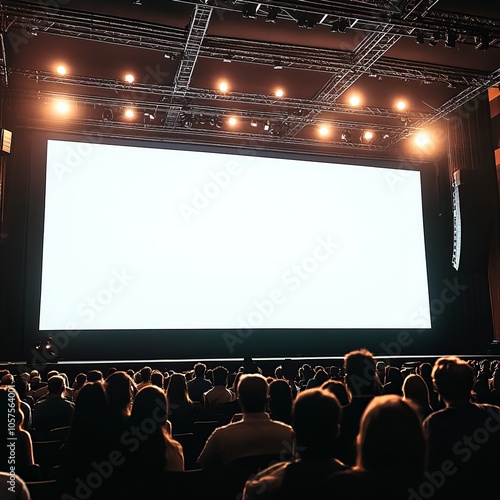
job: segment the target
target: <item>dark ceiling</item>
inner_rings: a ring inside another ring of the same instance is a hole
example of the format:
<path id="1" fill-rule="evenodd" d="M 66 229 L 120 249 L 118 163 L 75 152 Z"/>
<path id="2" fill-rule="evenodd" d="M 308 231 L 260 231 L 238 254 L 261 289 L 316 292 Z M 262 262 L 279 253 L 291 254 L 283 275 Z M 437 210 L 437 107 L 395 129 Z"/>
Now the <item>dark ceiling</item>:
<path id="1" fill-rule="evenodd" d="M 409 0 L 324 1 L 156 0 L 48 0 L 41 2 L 1 1 L 4 54 L 1 60 L 2 90 L 5 111 L 36 128 L 82 132 L 120 137 L 137 137 L 160 141 L 180 140 L 194 143 L 243 145 L 250 148 L 324 152 L 341 151 L 397 151 L 403 141 L 417 130 L 429 128 L 500 81 L 500 14 L 493 1 Z M 51 105 L 58 96 L 69 100 L 71 114 L 64 118 L 55 118 Z M 375 132 L 373 143 L 360 143 L 359 138 L 362 129 L 370 129 Z M 126 121 L 121 111 L 128 106 L 135 107 L 136 118 Z M 65 76 L 56 75 L 55 67 L 62 62 L 69 69 Z M 405 99 L 408 108 L 398 112 L 394 107 L 396 99 Z M 353 108 L 348 100 L 355 93 L 361 97 L 361 105 Z M 229 91 L 224 93 L 217 88 L 222 78 L 229 83 Z M 326 137 L 318 136 L 318 125 L 330 127 Z M 122 81 L 127 72 L 136 76 L 133 85 Z M 238 124 L 232 128 L 225 123 L 230 116 L 238 117 Z M 352 132 L 351 142 L 340 137 L 346 129 Z M 286 93 L 281 99 L 273 95 L 278 86 Z M 269 131 L 262 127 L 269 120 Z"/>

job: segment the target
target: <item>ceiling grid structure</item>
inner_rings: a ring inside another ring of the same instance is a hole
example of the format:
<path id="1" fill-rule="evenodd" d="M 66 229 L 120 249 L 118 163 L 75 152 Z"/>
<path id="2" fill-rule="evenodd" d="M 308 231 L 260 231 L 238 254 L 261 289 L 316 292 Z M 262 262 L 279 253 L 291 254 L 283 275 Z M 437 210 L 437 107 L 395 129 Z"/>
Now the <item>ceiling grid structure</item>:
<path id="1" fill-rule="evenodd" d="M 127 138 L 142 132 L 140 137 L 220 145 L 219 137 L 231 144 L 243 143 L 248 147 L 324 152 L 354 148 L 362 155 L 369 149 L 387 150 L 396 156 L 405 138 L 436 123 L 500 82 L 500 22 L 477 3 L 466 8 L 447 0 L 355 1 L 273 1 L 259 2 L 235 0 L 152 0 L 139 6 L 131 2 L 100 2 L 76 0 L 50 6 L 24 1 L 0 1 L 4 47 L 0 63 L 4 101 L 19 108 L 19 115 L 29 116 L 28 109 L 44 110 L 30 115 L 30 127 L 42 129 L 65 128 L 60 120 L 47 116 L 48 104 L 58 98 L 67 99 L 79 113 L 67 120 L 80 133 L 98 129 L 104 135 Z M 66 75 L 57 75 L 52 69 L 55 59 L 73 66 Z M 136 109 L 136 122 L 121 120 L 125 107 Z M 366 142 L 357 139 L 365 128 L 373 131 L 377 140 Z M 352 93 L 362 94 L 361 105 L 352 107 L 346 98 Z M 323 124 L 334 132 L 327 138 L 318 138 L 316 131 Z M 223 77 L 231 83 L 229 91 L 219 91 L 215 82 Z M 403 97 L 409 102 L 405 110 L 396 110 L 391 102 Z M 135 82 L 123 82 L 125 68 L 135 73 Z M 353 132 L 354 141 L 348 142 L 341 138 L 345 129 Z M 226 127 L 228 118 L 236 118 L 240 124 L 233 128 Z M 282 98 L 273 94 L 278 84 L 286 90 Z"/>

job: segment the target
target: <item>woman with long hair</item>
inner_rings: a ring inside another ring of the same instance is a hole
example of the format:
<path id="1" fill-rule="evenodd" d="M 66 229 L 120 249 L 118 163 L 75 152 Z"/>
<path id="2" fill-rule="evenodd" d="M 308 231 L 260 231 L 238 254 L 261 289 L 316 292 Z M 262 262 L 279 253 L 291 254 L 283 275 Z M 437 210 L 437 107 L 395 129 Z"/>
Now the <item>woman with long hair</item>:
<path id="1" fill-rule="evenodd" d="M 171 423 L 173 434 L 192 432 L 194 422 L 201 412 L 201 404 L 193 401 L 189 398 L 187 383 L 185 376 L 180 373 L 175 373 L 170 376 L 166 391 L 166 395 L 169 410 L 168 419 Z"/>
<path id="2" fill-rule="evenodd" d="M 141 471 L 145 470 L 149 474 L 160 477 L 164 471 L 184 471 L 184 459 L 182 447 L 169 433 L 169 427 L 167 422 L 168 406 L 165 394 L 161 389 L 153 385 L 148 385 L 139 390 L 134 400 L 131 413 L 128 422 L 129 429 L 138 429 L 140 433 L 137 441 L 130 440 L 129 460 L 131 464 L 135 464 Z"/>
<path id="3" fill-rule="evenodd" d="M 331 487 L 337 499 L 382 498 L 389 500 L 408 498 L 410 488 L 417 488 L 423 479 L 426 465 L 426 443 L 420 419 L 415 409 L 396 395 L 384 395 L 373 398 L 363 414 L 357 439 L 357 458 L 356 465 L 352 470 L 339 473 L 331 477 Z"/>
<path id="4" fill-rule="evenodd" d="M 110 408 L 105 388 L 102 382 L 86 382 L 79 391 L 75 401 L 75 409 L 67 439 L 61 448 L 61 467 L 60 480 L 64 492 L 70 495 L 78 496 L 77 491 L 81 487 L 79 481 L 84 481 L 91 473 L 96 473 L 95 464 L 100 464 L 104 462 L 109 462 L 110 453 L 114 450 L 117 442 L 113 438 Z M 91 498 L 105 498 L 107 489 L 110 485 L 109 478 L 103 478 L 102 482 L 96 487 L 88 488 L 92 493 Z"/>

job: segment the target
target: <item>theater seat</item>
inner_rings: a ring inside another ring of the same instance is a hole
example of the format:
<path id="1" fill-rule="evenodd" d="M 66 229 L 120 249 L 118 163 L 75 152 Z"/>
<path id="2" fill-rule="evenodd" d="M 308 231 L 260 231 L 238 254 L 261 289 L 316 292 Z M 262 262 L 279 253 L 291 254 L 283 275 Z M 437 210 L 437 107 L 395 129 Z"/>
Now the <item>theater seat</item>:
<path id="1" fill-rule="evenodd" d="M 56 480 L 44 480 L 40 481 L 26 481 L 26 484 L 31 496 L 31 500 L 60 500 L 61 496 L 61 492 L 59 484 Z"/>
<path id="2" fill-rule="evenodd" d="M 218 497 L 221 500 L 233 500 L 239 496 L 243 491 L 244 486 L 247 480 L 257 473 L 278 462 L 283 461 L 283 456 L 272 454 L 264 454 L 238 458 L 226 464 L 221 471 L 221 476 L 217 479 L 220 489 Z"/>

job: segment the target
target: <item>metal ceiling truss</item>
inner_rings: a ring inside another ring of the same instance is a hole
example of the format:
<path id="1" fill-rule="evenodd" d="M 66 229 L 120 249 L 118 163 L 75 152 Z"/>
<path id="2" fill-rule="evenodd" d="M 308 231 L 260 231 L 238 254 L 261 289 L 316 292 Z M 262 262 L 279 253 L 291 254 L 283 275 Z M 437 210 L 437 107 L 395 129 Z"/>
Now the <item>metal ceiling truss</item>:
<path id="1" fill-rule="evenodd" d="M 77 105 L 96 109 L 96 120 L 101 120 L 104 109 L 114 109 L 113 116 L 117 115 L 119 111 L 131 106 L 138 115 L 153 117 L 154 122 L 147 120 L 150 128 L 162 128 L 161 114 L 166 114 L 172 109 L 191 117 L 195 121 L 199 122 L 200 117 L 217 117 L 225 119 L 233 117 L 249 121 L 253 120 L 264 121 L 270 121 L 274 127 L 284 133 L 286 128 L 297 122 L 302 122 L 302 116 L 295 114 L 289 114 L 280 108 L 272 108 L 266 111 L 258 110 L 246 110 L 234 108 L 226 108 L 222 109 L 218 106 L 206 104 L 194 106 L 185 105 L 181 107 L 168 101 L 158 103 L 145 100 L 135 100 L 132 106 L 129 98 L 123 97 L 98 96 L 72 93 L 68 101 Z M 382 133 L 392 136 L 408 130 L 415 131 L 418 127 L 413 126 L 409 123 L 400 121 L 393 124 L 382 124 L 368 120 L 358 121 L 321 118 L 323 119 L 312 119 L 307 125 L 316 126 L 320 124 L 333 127 L 337 129 L 364 130 L 369 130 L 375 133 Z M 60 92 L 39 90 L 18 90 L 10 92 L 13 99 L 26 97 L 32 100 L 42 101 L 47 104 L 62 97 Z M 260 134 L 250 134 L 250 136 L 260 136 Z"/>
<path id="2" fill-rule="evenodd" d="M 487 18 L 433 9 L 429 10 L 438 2 L 432 1 L 403 2 L 399 8 L 394 2 L 385 1 L 375 2 L 351 2 L 322 0 L 293 2 L 289 1 L 271 0 L 260 2 L 253 0 L 207 0 L 209 4 L 219 9 L 240 12 L 245 18 L 245 9 L 252 5 L 255 16 L 267 17 L 272 9 L 278 12 L 276 20 L 291 21 L 298 21 L 301 16 L 310 16 L 310 24 L 303 27 L 313 27 L 317 24 L 330 26 L 340 19 L 347 21 L 347 29 L 354 29 L 369 32 L 378 32 L 382 24 L 389 23 L 392 27 L 391 32 L 397 35 L 414 37 L 414 31 L 418 30 L 428 39 L 438 31 L 443 37 L 448 30 L 452 30 L 461 37 L 460 42 L 465 44 L 476 45 L 475 37 L 486 32 L 491 38 L 491 47 L 500 47 L 500 27 L 497 21 Z M 187 4 L 196 4 L 200 0 L 171 0 Z"/>
<path id="3" fill-rule="evenodd" d="M 180 62 L 178 66 L 173 85 L 173 93 L 171 97 L 171 102 L 175 102 L 184 97 L 189 87 L 194 68 L 209 24 L 212 12 L 212 7 L 208 7 L 204 5 L 196 5 L 190 23 Z M 176 110 L 170 109 L 165 118 L 164 125 L 168 128 L 174 128 L 177 123 L 179 114 Z"/>
<path id="4" fill-rule="evenodd" d="M 138 82 L 129 84 L 116 80 L 91 77 L 70 75 L 62 77 L 49 72 L 36 70 L 11 68 L 9 74 L 13 77 L 21 76 L 39 83 L 67 85 L 109 90 L 116 93 L 120 91 L 129 95 L 126 99 L 129 104 L 141 102 L 154 106 L 162 104 L 179 110 L 188 105 L 193 110 L 206 106 L 205 102 L 211 102 L 224 103 L 224 108 L 215 103 L 211 106 L 220 112 L 245 113 L 266 113 L 274 108 L 280 109 L 284 117 L 294 115 L 304 120 L 303 113 L 311 111 L 317 112 L 346 114 L 372 118 L 391 119 L 397 122 L 413 122 L 432 118 L 434 114 L 408 110 L 398 111 L 388 108 L 368 106 L 358 108 L 335 102 L 316 100 L 315 101 L 285 97 L 280 99 L 273 95 L 266 95 L 236 92 L 226 93 L 209 89 L 191 88 L 184 90 L 182 100 L 175 101 L 171 99 L 176 94 L 172 87 L 158 84 L 145 84 Z M 146 100 L 148 96 L 161 98 L 161 102 Z M 258 107 L 258 109 L 248 109 L 248 106 Z M 96 101 L 101 97 L 93 96 Z M 64 96 L 64 92 L 59 92 L 60 96 Z"/>
<path id="5" fill-rule="evenodd" d="M 72 125 L 76 127 L 82 126 L 78 133 L 95 137 L 96 133 L 103 136 L 122 139 L 139 138 L 138 132 L 147 132 L 146 140 L 165 143 L 171 141 L 174 136 L 182 137 L 183 144 L 201 144 L 215 146 L 221 146 L 221 139 L 225 139 L 224 144 L 231 144 L 237 147 L 239 151 L 246 149 L 253 151 L 261 149 L 267 149 L 268 144 L 273 144 L 272 149 L 276 151 L 290 152 L 293 148 L 302 153 L 305 151 L 304 147 L 314 147 L 315 155 L 324 155 L 331 158 L 328 148 L 343 149 L 342 155 L 345 159 L 350 157 L 359 159 L 364 157 L 362 151 L 366 151 L 366 158 L 374 159 L 370 151 L 384 151 L 385 145 L 357 143 L 353 149 L 353 144 L 340 140 L 326 140 L 278 137 L 272 134 L 259 136 L 242 132 L 234 131 L 228 132 L 221 129 L 213 130 L 205 129 L 202 135 L 190 136 L 186 134 L 186 129 L 178 128 L 171 130 L 168 136 L 165 136 L 164 129 L 154 129 L 137 124 L 110 122 L 104 122 L 93 119 L 85 120 L 73 120 Z M 48 125 L 46 120 L 32 119 L 29 128 L 39 130 L 64 133 L 68 133 L 68 127 L 62 127 L 55 122 Z M 415 165 L 418 160 L 408 157 L 411 161 L 410 166 Z"/>
<path id="6" fill-rule="evenodd" d="M 21 29 L 22 36 L 30 37 L 42 32 L 55 35 L 95 40 L 127 46 L 141 47 L 162 51 L 166 54 L 181 56 L 173 86 L 167 88 L 148 84 L 145 92 L 162 96 L 161 102 L 149 103 L 165 109 L 166 117 L 164 125 L 172 132 L 184 102 L 199 99 L 219 99 L 238 104 L 269 105 L 269 97 L 232 93 L 220 98 L 215 91 L 190 88 L 191 77 L 198 57 L 223 58 L 232 50 L 231 57 L 235 60 L 260 64 L 270 64 L 270 57 L 280 57 L 284 67 L 332 72 L 336 72 L 311 101 L 285 99 L 279 103 L 285 111 L 283 119 L 286 124 L 286 137 L 280 137 L 281 141 L 297 141 L 302 139 L 295 135 L 306 125 L 317 122 L 318 115 L 323 112 L 348 112 L 361 115 L 370 114 L 392 119 L 395 113 L 378 108 L 350 109 L 335 102 L 361 76 L 389 77 L 467 86 L 460 94 L 443 105 L 435 112 L 391 128 L 391 143 L 408 136 L 413 128 L 431 123 L 450 113 L 500 80 L 498 70 L 490 75 L 481 72 L 392 59 L 383 56 L 403 36 L 414 36 L 417 32 L 426 37 L 437 36 L 451 31 L 457 35 L 460 43 L 477 44 L 477 36 L 486 35 L 492 48 L 500 47 L 500 27 L 498 21 L 459 13 L 430 10 L 436 2 L 422 1 L 360 2 L 348 3 L 324 0 L 293 2 L 277 1 L 205 0 L 201 6 L 199 0 L 171 0 L 194 5 L 193 16 L 187 30 L 29 3 L 3 2 L 0 6 L 2 17 L 2 31 L 8 39 L 12 28 Z M 354 51 L 338 51 L 272 44 L 273 54 L 269 54 L 269 45 L 259 42 L 205 36 L 213 8 L 240 12 L 246 17 L 269 16 L 271 11 L 275 14 L 275 20 L 284 19 L 299 23 L 303 27 L 311 28 L 318 24 L 335 25 L 341 18 L 346 21 L 345 29 L 354 29 L 366 32 L 363 40 Z M 118 82 L 79 78 L 78 85 L 95 86 L 124 90 Z M 235 107 L 222 109 L 243 115 L 252 111 Z M 197 103 L 196 107 L 206 112 L 212 107 Z M 2 81 L 7 84 L 7 72 L 3 70 Z M 99 98 L 89 95 L 95 106 Z M 288 113 L 292 106 L 296 109 L 292 115 Z M 5 57 L 0 61 L 6 68 Z"/>
<path id="7" fill-rule="evenodd" d="M 361 41 L 354 51 L 352 57 L 352 65 L 350 71 L 342 71 L 334 73 L 315 98 L 321 100 L 335 101 L 362 76 L 372 69 L 371 68 L 386 52 L 400 40 L 401 35 L 394 33 L 392 24 L 387 23 L 380 25 L 380 31 L 376 33 L 370 33 L 365 37 Z M 301 125 L 297 124 L 294 128 L 289 131 L 290 135 L 295 135 L 301 130 Z M 403 19 L 407 19 L 413 14 L 413 10 L 404 14 Z M 308 113 L 306 120 L 310 119 L 313 114 L 318 112 L 312 111 Z M 431 6 L 427 6 L 427 9 L 423 12 L 426 14 Z"/>
<path id="8" fill-rule="evenodd" d="M 92 40 L 124 46 L 137 47 L 161 51 L 167 56 L 180 58 L 186 44 L 186 30 L 177 28 L 69 10 L 45 8 L 41 10 L 38 4 L 13 4 L 7 3 L 2 7 L 4 32 L 14 29 L 22 30 L 22 34 L 28 38 L 39 31 L 47 34 Z M 268 65 L 272 65 L 278 57 L 283 67 L 324 72 L 333 72 L 340 68 L 348 69 L 351 64 L 352 52 L 273 43 L 271 53 L 269 43 L 210 36 L 205 35 L 197 56 L 210 58 L 223 59 L 229 56 L 235 61 Z M 381 77 L 388 77 L 429 82 L 437 82 L 455 85 L 474 85 L 487 76 L 486 72 L 386 58 L 382 58 L 372 65 L 372 71 L 366 71 L 367 74 L 375 74 Z"/>
<path id="9" fill-rule="evenodd" d="M 8 85 L 8 72 L 6 56 L 5 50 L 4 39 L 4 35 L 0 32 L 0 89 L 7 89 Z"/>
<path id="10" fill-rule="evenodd" d="M 500 82 L 500 67 L 490 75 L 490 76 L 481 86 L 465 88 L 461 93 L 449 100 L 437 109 L 436 112 L 425 118 L 416 121 L 413 125 L 418 128 L 422 128 L 435 122 L 440 119 L 445 117 L 465 104 L 470 101 L 483 95 L 486 100 L 488 88 L 498 85 Z M 401 131 L 391 136 L 390 143 L 393 144 L 404 138 L 408 137 L 411 132 L 409 131 Z"/>

